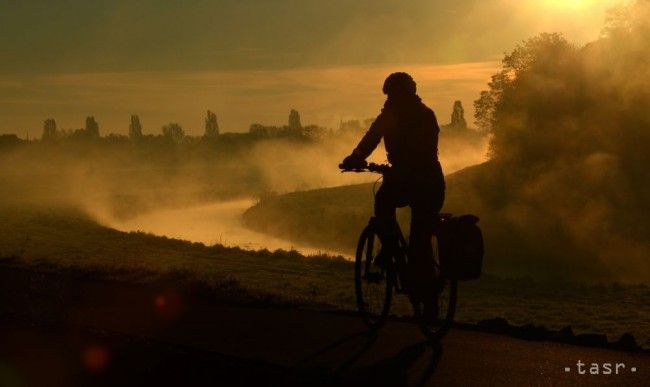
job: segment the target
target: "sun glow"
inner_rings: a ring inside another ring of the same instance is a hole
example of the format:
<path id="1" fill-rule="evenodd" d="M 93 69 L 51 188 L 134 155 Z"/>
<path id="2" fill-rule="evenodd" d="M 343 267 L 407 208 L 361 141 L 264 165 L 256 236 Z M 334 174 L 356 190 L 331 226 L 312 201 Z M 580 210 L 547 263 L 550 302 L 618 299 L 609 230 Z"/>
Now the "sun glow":
<path id="1" fill-rule="evenodd" d="M 544 5 L 550 8 L 563 9 L 574 9 L 572 10 L 584 9 L 592 5 L 596 2 L 592 0 L 543 0 Z"/>
<path id="2" fill-rule="evenodd" d="M 604 5 L 607 6 L 612 6 L 620 3 L 624 3 L 626 1 L 616 0 L 542 0 L 542 3 L 545 8 L 566 11 L 578 11 L 585 10 L 591 8 L 599 8 Z"/>

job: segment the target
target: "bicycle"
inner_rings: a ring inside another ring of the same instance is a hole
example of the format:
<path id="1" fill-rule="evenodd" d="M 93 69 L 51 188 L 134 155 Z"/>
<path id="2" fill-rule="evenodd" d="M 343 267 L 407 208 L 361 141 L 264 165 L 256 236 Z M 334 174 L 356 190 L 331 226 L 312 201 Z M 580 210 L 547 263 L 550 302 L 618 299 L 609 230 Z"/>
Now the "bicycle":
<path id="1" fill-rule="evenodd" d="M 444 278 L 440 270 L 440 262 L 437 250 L 437 239 L 433 246 L 435 259 L 436 281 L 439 285 L 438 300 L 438 311 L 436 319 L 432 321 L 423 317 L 421 307 L 408 292 L 407 280 L 401 271 L 408 265 L 408 244 L 397 224 L 398 244 L 397 251 L 390 252 L 390 256 L 379 254 L 381 250 L 381 242 L 378 235 L 376 219 L 373 215 L 361 233 L 356 251 L 355 266 L 355 287 L 357 307 L 365 324 L 372 330 L 377 330 L 383 325 L 389 314 L 394 290 L 396 294 L 407 294 L 413 307 L 414 317 L 425 336 L 431 340 L 439 340 L 447 333 L 453 322 L 456 307 L 457 295 L 457 281 Z M 347 169 L 342 165 L 338 165 L 344 172 L 372 172 L 384 175 L 390 169 L 390 165 L 370 163 L 363 167 Z M 439 214 L 436 220 L 436 226 L 450 218 L 452 214 Z"/>

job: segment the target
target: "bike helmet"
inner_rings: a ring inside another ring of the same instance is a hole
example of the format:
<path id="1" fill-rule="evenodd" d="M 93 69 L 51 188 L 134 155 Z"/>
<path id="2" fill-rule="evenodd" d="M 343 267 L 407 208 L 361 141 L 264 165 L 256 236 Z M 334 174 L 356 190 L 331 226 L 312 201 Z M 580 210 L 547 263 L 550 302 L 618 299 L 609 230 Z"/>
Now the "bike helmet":
<path id="1" fill-rule="evenodd" d="M 416 94 L 416 84 L 412 77 L 408 74 L 404 72 L 397 72 L 391 74 L 387 77 L 385 81 L 382 89 L 383 93 L 389 96 L 394 95 L 401 95 Z"/>

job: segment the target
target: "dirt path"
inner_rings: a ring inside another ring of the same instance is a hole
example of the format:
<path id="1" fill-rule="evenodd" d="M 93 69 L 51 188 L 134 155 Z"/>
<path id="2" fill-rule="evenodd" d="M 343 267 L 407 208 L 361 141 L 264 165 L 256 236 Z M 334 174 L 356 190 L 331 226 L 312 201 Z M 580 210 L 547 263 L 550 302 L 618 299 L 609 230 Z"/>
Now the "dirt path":
<path id="1" fill-rule="evenodd" d="M 414 324 L 392 321 L 376 336 L 369 335 L 358 318 L 348 315 L 296 309 L 258 308 L 212 304 L 188 299 L 172 287 L 140 286 L 97 281 L 82 281 L 76 287 L 65 292 L 65 298 L 49 299 L 45 291 L 40 299 L 33 296 L 21 303 L 19 284 L 25 280 L 15 275 L 10 280 L 5 276 L 2 288 L 3 307 L 18 311 L 20 306 L 35 308 L 41 303 L 50 306 L 49 323 L 42 327 L 29 326 L 13 318 L 0 325 L 0 380 L 21 380 L 23 385 L 114 385 L 162 383 L 171 385 L 296 384 L 319 382 L 323 384 L 436 385 L 643 385 L 650 378 L 650 355 L 638 354 L 544 342 L 534 342 L 472 331 L 452 330 L 439 347 L 427 345 Z M 592 363 L 598 363 L 600 375 L 589 375 Z M 605 363 L 611 363 L 613 374 L 603 375 Z M 579 375 L 576 363 L 583 362 L 586 375 Z M 618 374 L 614 374 L 615 363 L 625 364 Z M 27 309 L 21 318 L 33 320 Z"/>

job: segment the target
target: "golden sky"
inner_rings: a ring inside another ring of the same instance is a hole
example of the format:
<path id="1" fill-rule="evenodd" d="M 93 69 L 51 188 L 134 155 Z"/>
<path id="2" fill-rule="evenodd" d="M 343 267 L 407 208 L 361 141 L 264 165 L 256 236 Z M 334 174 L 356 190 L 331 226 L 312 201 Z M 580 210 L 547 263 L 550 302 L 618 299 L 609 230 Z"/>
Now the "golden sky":
<path id="1" fill-rule="evenodd" d="M 44 118 L 55 118 L 60 128 L 81 128 L 86 115 L 95 115 L 102 133 L 126 133 L 130 114 L 140 114 L 145 132 L 158 133 L 164 122 L 178 122 L 191 134 L 201 134 L 205 109 L 216 111 L 223 131 L 244 131 L 252 123 L 283 124 L 291 107 L 302 112 L 303 122 L 335 127 L 340 119 L 372 117 L 378 113 L 382 103 L 381 82 L 392 71 L 412 71 L 422 97 L 436 111 L 442 123 L 448 122 L 452 101 L 462 99 L 471 122 L 471 104 L 498 66 L 498 61 L 520 41 L 541 32 L 561 32 L 580 45 L 598 37 L 607 9 L 622 2 L 610 0 L 456 0 L 371 1 L 243 0 L 132 1 L 66 0 L 59 2 L 23 1 L 0 2 L 0 133 L 39 136 Z"/>

